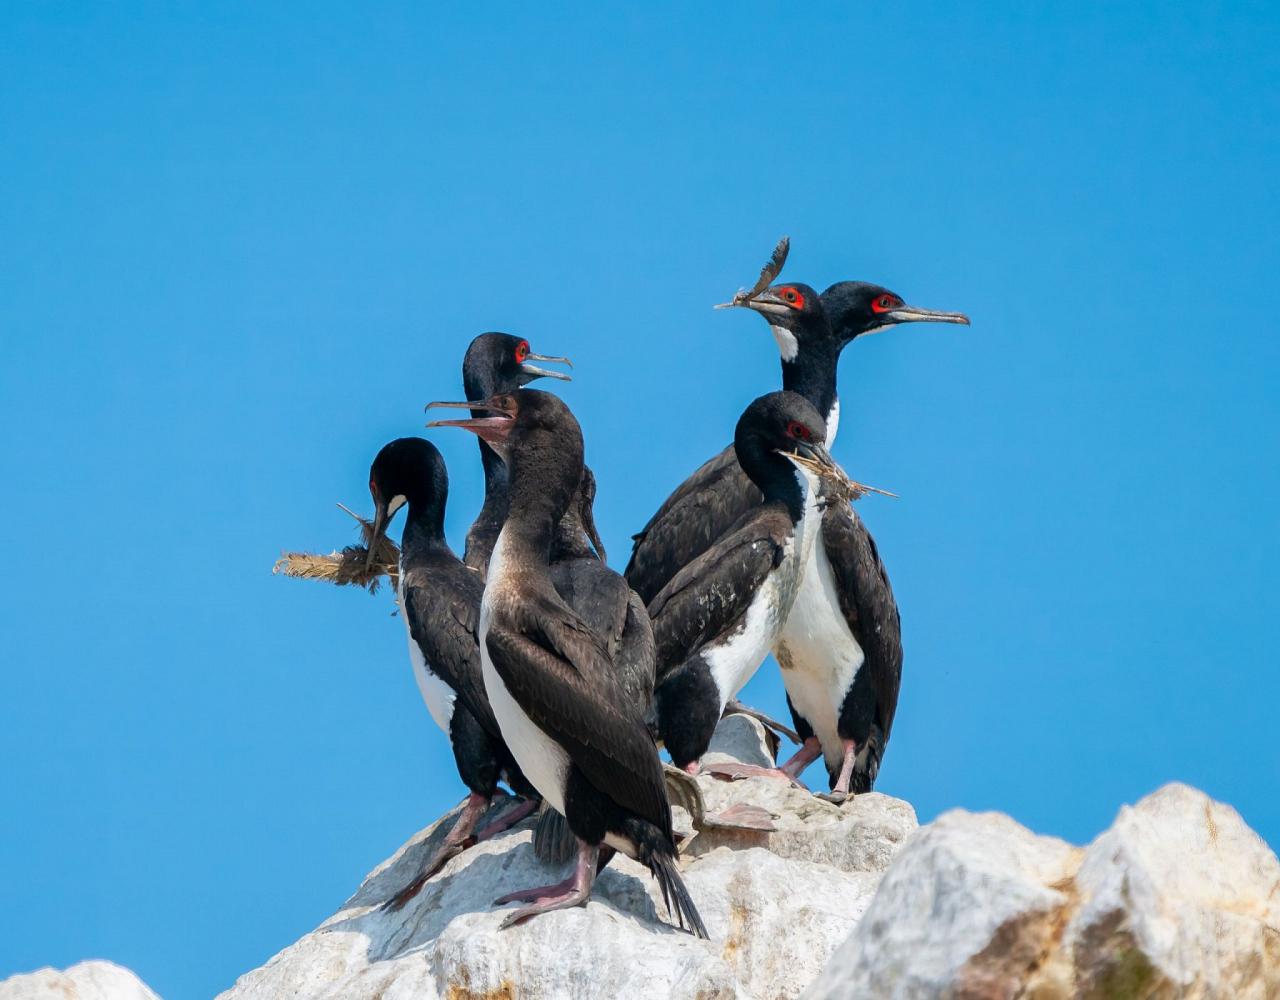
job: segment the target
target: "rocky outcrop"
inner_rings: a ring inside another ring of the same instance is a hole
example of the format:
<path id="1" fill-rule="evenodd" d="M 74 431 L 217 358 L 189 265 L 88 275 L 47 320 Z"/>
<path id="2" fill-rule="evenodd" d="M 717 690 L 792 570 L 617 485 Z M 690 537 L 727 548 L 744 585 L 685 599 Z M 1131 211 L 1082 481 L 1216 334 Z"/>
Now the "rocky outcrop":
<path id="1" fill-rule="evenodd" d="M 31 973 L 12 976 L 0 983 L 0 1000 L 160 1000 L 137 976 L 127 969 L 106 961 L 84 961 L 62 971 L 46 968 Z"/>
<path id="2" fill-rule="evenodd" d="M 892 864 L 863 919 L 804 997 L 811 999 L 857 997 L 1038 998 L 1232 998 L 1258 1000 L 1280 997 L 1280 861 L 1234 810 L 1187 786 L 1174 784 L 1121 811 L 1114 825 L 1084 850 L 1033 834 L 1003 815 L 950 812 L 920 831 Z"/>
<path id="3" fill-rule="evenodd" d="M 643 867 L 619 857 L 602 873 L 587 907 L 546 914 L 510 930 L 497 929 L 507 909 L 493 906 L 493 899 L 512 889 L 558 880 L 562 873 L 542 866 L 531 853 L 529 822 L 455 857 L 401 913 L 387 913 L 378 906 L 411 878 L 419 859 L 444 835 L 453 813 L 422 832 L 384 865 L 324 925 L 237 982 L 221 1000 L 274 1000 L 278 998 L 503 998 L 696 997 L 701 998 L 796 997 L 819 972 L 865 911 L 889 860 L 917 824 L 907 804 L 883 795 L 867 795 L 843 810 L 778 781 L 760 778 L 730 784 L 699 778 L 709 812 L 741 802 L 762 806 L 774 816 L 775 832 L 711 830 L 693 837 L 683 865 L 686 882 L 713 939 L 703 942 L 670 926 L 656 886 Z M 722 724 L 714 750 L 751 763 L 769 761 L 763 732 L 755 721 L 736 715 Z"/>
<path id="4" fill-rule="evenodd" d="M 733 783 L 698 778 L 706 815 L 712 819 L 744 804 L 764 808 L 772 831 L 708 822 L 684 844 L 683 874 L 712 936 L 705 942 L 672 928 L 653 882 L 642 867 L 619 857 L 601 874 L 588 906 L 540 916 L 518 928 L 498 930 L 507 908 L 492 904 L 504 892 L 560 878 L 536 860 L 530 848 L 532 820 L 455 858 L 399 913 L 380 909 L 442 838 L 455 813 L 425 829 L 370 875 L 330 920 L 237 982 L 221 1000 L 317 1000 L 657 998 L 712 1000 L 939 998 L 958 1000 L 1174 998 L 1264 1000 L 1280 997 L 1280 861 L 1233 809 L 1183 785 L 1169 785 L 1121 812 L 1112 827 L 1084 848 L 1032 833 L 1005 815 L 954 811 L 917 830 L 911 806 L 882 794 L 861 795 L 839 808 L 780 781 L 757 777 Z M 95 961 L 61 973 L 48 970 L 0 983 L 0 1000 L 53 997 L 91 1000 L 150 1000 L 155 996 L 126 970 Z M 758 722 L 737 715 L 721 723 L 710 757 L 767 765 L 772 748 Z M 692 832 L 691 816 L 679 814 L 676 825 Z"/>

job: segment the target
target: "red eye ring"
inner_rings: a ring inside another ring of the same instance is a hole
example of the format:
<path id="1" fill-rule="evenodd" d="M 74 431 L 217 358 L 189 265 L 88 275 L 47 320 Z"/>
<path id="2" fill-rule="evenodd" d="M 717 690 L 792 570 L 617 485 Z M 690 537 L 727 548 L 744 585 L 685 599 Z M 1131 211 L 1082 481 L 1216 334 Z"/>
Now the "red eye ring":
<path id="1" fill-rule="evenodd" d="M 515 358 L 518 363 L 524 363 L 530 352 L 530 346 L 527 340 L 522 340 L 517 345 L 515 349 Z"/>
<path id="2" fill-rule="evenodd" d="M 371 494 L 375 501 L 378 499 L 379 493 L 375 479 L 371 477 L 369 481 L 369 489 Z"/>
<path id="3" fill-rule="evenodd" d="M 886 293 L 879 296 L 871 302 L 871 307 L 872 311 L 878 314 L 890 311 L 902 306 L 902 300 L 891 294 Z"/>
<path id="4" fill-rule="evenodd" d="M 791 420 L 788 425 L 787 430 L 788 435 L 793 438 L 798 440 L 807 441 L 811 439 L 811 432 L 808 427 L 796 420 Z"/>
<path id="5" fill-rule="evenodd" d="M 805 296 L 793 287 L 788 286 L 780 289 L 781 296 L 786 303 L 793 308 L 799 310 L 803 310 L 805 306 Z"/>

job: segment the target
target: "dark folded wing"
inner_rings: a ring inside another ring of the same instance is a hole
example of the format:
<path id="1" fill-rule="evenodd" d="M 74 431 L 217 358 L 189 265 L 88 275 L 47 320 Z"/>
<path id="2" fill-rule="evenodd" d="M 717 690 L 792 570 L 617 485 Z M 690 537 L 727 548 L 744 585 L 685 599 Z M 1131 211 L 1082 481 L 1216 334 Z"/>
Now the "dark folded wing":
<path id="1" fill-rule="evenodd" d="M 864 668 L 868 670 L 875 693 L 878 719 L 887 741 L 896 711 L 903 659 L 899 613 L 885 567 L 881 561 L 874 541 L 858 514 L 846 503 L 831 506 L 823 517 L 822 540 L 831 566 L 842 611 L 854 636 L 865 655 Z"/>
<path id="2" fill-rule="evenodd" d="M 674 575 L 647 607 L 653 620 L 657 657 L 657 684 L 661 683 L 706 642 L 727 632 L 746 612 L 761 583 L 781 561 L 793 525 L 782 508 L 760 506 L 739 520 L 726 536 Z"/>
<path id="3" fill-rule="evenodd" d="M 621 692 L 604 642 L 561 600 L 552 596 L 537 597 L 526 594 L 494 616 L 486 635 L 487 650 L 496 673 L 531 720 L 567 751 L 570 758 L 591 784 L 618 804 L 670 834 L 670 817 L 659 756 L 641 716 Z"/>
<path id="4" fill-rule="evenodd" d="M 500 738 L 501 734 L 484 690 L 478 646 L 479 609 L 483 586 L 475 572 L 456 560 L 454 565 L 424 569 L 411 569 L 406 572 L 404 590 L 405 611 L 411 635 L 421 651 L 428 666 L 452 688 L 460 700 L 491 736 Z"/>
<path id="5" fill-rule="evenodd" d="M 710 546 L 745 513 L 762 502 L 763 496 L 742 470 L 731 445 L 701 466 L 670 495 L 641 531 L 634 536 L 633 550 L 624 575 L 647 605 L 675 574 Z"/>

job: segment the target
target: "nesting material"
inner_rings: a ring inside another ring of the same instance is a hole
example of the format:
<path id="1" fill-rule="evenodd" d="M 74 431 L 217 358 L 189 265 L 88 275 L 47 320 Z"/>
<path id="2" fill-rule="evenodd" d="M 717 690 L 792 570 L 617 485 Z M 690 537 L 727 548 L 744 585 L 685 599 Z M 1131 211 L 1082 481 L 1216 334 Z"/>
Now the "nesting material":
<path id="1" fill-rule="evenodd" d="M 784 235 L 776 245 L 769 260 L 764 266 L 755 284 L 750 290 L 739 289 L 730 302 L 718 305 L 714 308 L 730 308 L 744 305 L 764 291 L 779 275 L 786 261 L 789 251 L 789 237 Z"/>
<path id="2" fill-rule="evenodd" d="M 369 521 L 339 503 L 340 508 L 351 516 L 359 523 L 363 541 L 325 555 L 301 552 L 286 552 L 274 565 L 272 573 L 296 578 L 322 580 L 341 586 L 355 584 L 376 594 L 383 576 L 389 577 L 393 587 L 398 587 L 399 547 L 384 535 L 378 542 L 374 560 L 370 566 L 366 568 L 373 527 Z"/>
<path id="3" fill-rule="evenodd" d="M 833 471 L 815 461 L 800 455 L 790 455 L 791 460 L 809 470 L 820 479 L 823 499 L 828 503 L 853 502 L 870 493 L 897 499 L 898 495 L 888 491 L 854 481 L 837 465 Z"/>

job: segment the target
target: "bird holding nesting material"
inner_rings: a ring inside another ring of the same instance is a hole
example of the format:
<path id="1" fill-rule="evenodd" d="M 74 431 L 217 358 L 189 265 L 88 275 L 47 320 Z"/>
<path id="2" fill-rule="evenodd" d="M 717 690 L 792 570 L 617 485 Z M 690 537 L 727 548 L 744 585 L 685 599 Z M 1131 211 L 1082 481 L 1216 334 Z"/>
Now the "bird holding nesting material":
<path id="1" fill-rule="evenodd" d="M 736 425 L 734 447 L 738 461 L 764 500 L 738 518 L 718 540 L 680 570 L 649 603 L 658 652 L 658 685 L 655 697 L 658 734 L 676 766 L 695 775 L 726 705 L 748 681 L 769 653 L 790 611 L 821 520 L 821 497 L 825 480 L 847 481 L 827 452 L 825 423 L 814 407 L 799 394 L 783 391 L 764 395 L 747 407 Z M 706 769 L 714 775 L 730 765 L 711 765 Z"/>
<path id="2" fill-rule="evenodd" d="M 378 452 L 370 471 L 369 488 L 375 504 L 374 541 L 380 539 L 401 507 L 407 510 L 400 550 L 397 596 L 408 637 L 408 646 L 415 679 L 433 720 L 449 738 L 458 771 L 469 792 L 462 811 L 439 848 L 423 862 L 416 877 L 387 903 L 392 908 L 400 908 L 448 861 L 473 841 L 490 837 L 520 821 L 540 804 L 536 789 L 524 778 L 504 742 L 483 686 L 478 649 L 479 611 L 484 582 L 455 555 L 443 533 L 448 484 L 444 462 L 434 445 L 421 438 L 401 438 L 390 443 Z M 481 830 L 476 827 L 498 791 L 498 781 L 505 781 L 522 800 Z"/>
<path id="3" fill-rule="evenodd" d="M 442 530 L 448 480 L 443 460 L 433 445 L 419 438 L 404 438 L 385 446 L 372 464 L 369 485 L 376 507 L 367 565 L 371 568 L 389 522 L 403 505 L 408 508 L 396 582 L 415 678 L 432 717 L 449 738 L 460 775 L 470 791 L 462 812 L 437 852 L 425 860 L 416 877 L 388 902 L 394 909 L 404 905 L 443 864 L 474 840 L 493 836 L 520 821 L 538 806 L 540 797 L 519 771 L 503 742 L 480 680 L 477 631 L 483 576 L 453 553 Z M 464 359 L 464 382 L 513 389 L 543 375 L 568 380 L 567 375 L 534 366 L 533 361 L 568 363 L 566 359 L 533 354 L 526 340 L 502 333 L 484 333 L 473 339 Z M 524 800 L 479 831 L 475 827 L 495 794 L 502 779 Z M 577 521 L 566 528 L 566 537 L 575 538 Z"/>
<path id="4" fill-rule="evenodd" d="M 793 611 L 780 632 L 775 648 L 795 725 L 804 741 L 798 753 L 778 770 L 742 767 L 741 774 L 772 774 L 793 779 L 818 756 L 825 758 L 833 800 L 872 789 L 896 712 L 902 665 L 901 629 L 897 604 L 873 539 L 858 514 L 845 503 L 831 503 L 823 516 L 821 543 L 813 548 Z M 928 321 L 968 325 L 966 315 L 907 306 L 899 295 L 875 284 L 847 281 L 835 284 L 820 295 L 802 283 L 775 284 L 738 294 L 726 306 L 750 308 L 767 319 L 780 351 L 784 388 L 800 393 L 826 417 L 828 447 L 833 443 L 841 414 L 835 381 L 840 354 L 855 338 L 906 323 Z M 676 489 L 636 538 L 626 576 L 642 597 L 651 598 L 682 567 L 702 552 L 717 533 L 760 501 L 760 491 L 751 484 L 730 447 L 711 459 Z"/>

